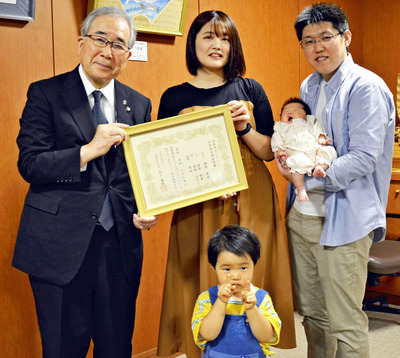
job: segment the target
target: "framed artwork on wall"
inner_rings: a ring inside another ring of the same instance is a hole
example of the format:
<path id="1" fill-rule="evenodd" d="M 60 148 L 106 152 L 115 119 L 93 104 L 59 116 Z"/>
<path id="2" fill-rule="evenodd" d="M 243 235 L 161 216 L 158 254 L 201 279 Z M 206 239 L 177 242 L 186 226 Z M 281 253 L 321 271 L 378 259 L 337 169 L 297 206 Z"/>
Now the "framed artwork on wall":
<path id="1" fill-rule="evenodd" d="M 25 21 L 34 21 L 35 15 L 35 4 L 36 0 L 0 0 L 0 19 L 7 19 Z"/>
<path id="2" fill-rule="evenodd" d="M 183 36 L 188 3 L 189 0 L 88 0 L 88 12 L 100 7 L 109 6 L 115 6 L 124 9 L 129 16 L 133 19 L 137 32 L 177 36 Z"/>
<path id="3" fill-rule="evenodd" d="M 139 213 L 142 217 L 155 215 L 170 211 L 248 188 L 239 146 L 230 111 L 228 105 L 222 105 L 156 121 L 132 126 L 126 129 L 128 139 L 123 144 L 127 165 Z"/>

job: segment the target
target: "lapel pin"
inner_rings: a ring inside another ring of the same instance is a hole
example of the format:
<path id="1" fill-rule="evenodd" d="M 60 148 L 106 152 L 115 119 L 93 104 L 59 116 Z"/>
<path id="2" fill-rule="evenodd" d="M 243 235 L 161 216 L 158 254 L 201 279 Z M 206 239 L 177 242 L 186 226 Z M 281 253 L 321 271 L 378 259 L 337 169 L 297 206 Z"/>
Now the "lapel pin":
<path id="1" fill-rule="evenodd" d="M 131 109 L 128 105 L 126 108 L 126 112 L 130 112 L 131 110 Z"/>
<path id="2" fill-rule="evenodd" d="M 125 105 L 127 104 L 127 101 L 125 100 L 123 100 L 122 104 Z"/>

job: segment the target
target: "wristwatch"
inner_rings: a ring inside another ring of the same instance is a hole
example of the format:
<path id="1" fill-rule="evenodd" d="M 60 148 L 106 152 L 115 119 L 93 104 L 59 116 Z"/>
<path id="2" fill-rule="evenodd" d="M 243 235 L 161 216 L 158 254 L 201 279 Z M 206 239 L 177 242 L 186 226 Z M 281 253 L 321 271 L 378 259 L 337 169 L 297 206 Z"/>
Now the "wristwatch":
<path id="1" fill-rule="evenodd" d="M 245 129 L 241 131 L 236 131 L 236 134 L 240 137 L 248 133 L 252 128 L 252 127 L 249 122 L 248 122 Z"/>

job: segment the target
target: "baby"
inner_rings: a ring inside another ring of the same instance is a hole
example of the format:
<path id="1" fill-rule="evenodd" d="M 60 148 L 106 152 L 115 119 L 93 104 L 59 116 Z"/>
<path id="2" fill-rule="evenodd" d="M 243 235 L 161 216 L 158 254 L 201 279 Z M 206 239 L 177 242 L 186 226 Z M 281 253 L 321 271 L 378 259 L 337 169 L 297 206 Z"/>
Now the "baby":
<path id="1" fill-rule="evenodd" d="M 309 200 L 304 183 L 304 174 L 311 175 L 315 177 L 325 177 L 325 172 L 335 158 L 337 158 L 337 154 L 333 146 L 330 146 L 330 140 L 326 135 L 322 123 L 312 116 L 308 105 L 299 98 L 290 98 L 284 102 L 281 112 L 280 122 L 276 122 L 274 126 L 274 133 L 271 139 L 272 150 L 277 154 L 283 165 L 287 167 L 292 175 L 292 181 L 296 188 L 299 201 L 302 202 Z"/>

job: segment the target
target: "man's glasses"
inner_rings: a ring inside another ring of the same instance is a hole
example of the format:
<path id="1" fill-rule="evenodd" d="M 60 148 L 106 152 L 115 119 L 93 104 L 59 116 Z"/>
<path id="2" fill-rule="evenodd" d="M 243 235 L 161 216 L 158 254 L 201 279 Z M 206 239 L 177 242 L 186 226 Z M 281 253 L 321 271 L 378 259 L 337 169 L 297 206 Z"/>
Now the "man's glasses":
<path id="1" fill-rule="evenodd" d="M 111 51 L 116 54 L 123 54 L 129 51 L 130 49 L 129 47 L 120 42 L 114 42 L 110 41 L 104 37 L 97 35 L 88 34 L 84 37 L 86 37 L 90 38 L 93 42 L 95 46 L 102 48 L 104 48 L 108 45 L 110 45 Z"/>
<path id="2" fill-rule="evenodd" d="M 331 35 L 325 35 L 325 36 L 313 39 L 308 39 L 308 38 L 301 41 L 300 44 L 304 49 L 306 49 L 310 48 L 318 42 L 327 43 L 328 43 L 332 40 L 337 36 L 341 34 L 341 32 L 338 32 L 338 33 Z"/>

